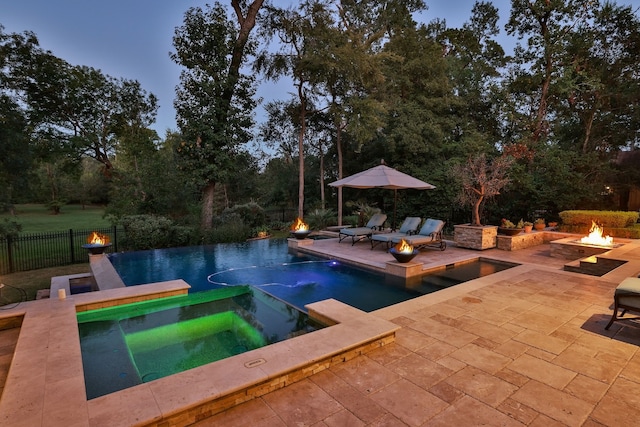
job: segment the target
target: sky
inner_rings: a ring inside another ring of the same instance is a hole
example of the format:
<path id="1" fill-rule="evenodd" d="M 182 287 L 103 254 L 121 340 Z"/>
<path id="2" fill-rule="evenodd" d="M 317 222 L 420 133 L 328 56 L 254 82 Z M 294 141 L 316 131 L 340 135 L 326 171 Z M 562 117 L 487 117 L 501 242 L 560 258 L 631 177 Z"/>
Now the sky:
<path id="1" fill-rule="evenodd" d="M 211 0 L 172 0 L 168 1 L 148 0 L 0 0 L 0 23 L 6 33 L 34 32 L 38 38 L 40 47 L 73 65 L 83 65 L 95 68 L 112 77 L 139 81 L 143 89 L 159 98 L 159 107 L 156 123 L 152 126 L 163 139 L 167 130 L 177 130 L 173 105 L 176 87 L 179 83 L 180 67 L 169 59 L 169 53 L 173 51 L 172 40 L 175 28 L 183 24 L 184 13 L 191 7 L 203 7 Z M 426 23 L 436 18 L 445 19 L 449 27 L 458 27 L 468 20 L 475 0 L 425 0 L 429 10 L 422 13 L 420 18 Z M 262 82 L 257 95 L 265 100 L 288 98 L 287 92 L 293 90 L 284 83 Z M 510 0 L 495 0 L 494 4 L 499 10 L 502 24 L 507 20 L 510 9 Z M 256 114 L 260 117 L 262 110 L 260 106 Z M 223 4 L 231 3 L 223 0 Z"/>

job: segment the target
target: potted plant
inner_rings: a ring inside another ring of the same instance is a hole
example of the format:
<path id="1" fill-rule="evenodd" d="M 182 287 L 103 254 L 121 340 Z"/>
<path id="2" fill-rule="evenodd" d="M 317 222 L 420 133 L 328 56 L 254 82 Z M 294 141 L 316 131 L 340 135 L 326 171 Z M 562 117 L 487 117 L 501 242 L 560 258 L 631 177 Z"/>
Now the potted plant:
<path id="1" fill-rule="evenodd" d="M 470 224 L 454 225 L 454 236 L 457 246 L 467 248 L 483 250 L 496 247 L 496 240 L 497 226 L 482 225 L 480 219 L 480 208 L 485 200 L 499 194 L 502 188 L 510 182 L 507 173 L 513 161 L 512 157 L 500 156 L 489 160 L 485 154 L 481 154 L 475 157 L 469 157 L 465 163 L 458 164 L 451 169 L 452 177 L 460 183 L 461 188 L 457 199 L 460 205 L 471 207 L 472 220 Z"/>
<path id="2" fill-rule="evenodd" d="M 507 219 L 503 218 L 499 227 L 498 228 L 498 233 L 504 235 L 513 236 L 518 234 L 523 231 L 523 225 L 521 220 L 517 225 Z"/>
<path id="3" fill-rule="evenodd" d="M 526 233 L 530 233 L 532 231 L 533 227 L 533 223 L 531 222 L 526 221 L 524 222 L 523 223 L 524 232 Z"/>
<path id="4" fill-rule="evenodd" d="M 539 218 L 534 221 L 534 228 L 537 230 L 543 230 L 546 226 L 545 220 L 541 218 Z"/>

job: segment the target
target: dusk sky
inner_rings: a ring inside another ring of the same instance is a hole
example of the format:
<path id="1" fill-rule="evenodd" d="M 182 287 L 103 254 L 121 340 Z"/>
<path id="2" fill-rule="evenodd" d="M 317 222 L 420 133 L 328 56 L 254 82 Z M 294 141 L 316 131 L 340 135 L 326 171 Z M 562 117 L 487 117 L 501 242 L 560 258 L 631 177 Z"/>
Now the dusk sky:
<path id="1" fill-rule="evenodd" d="M 179 82 L 180 67 L 169 59 L 169 52 L 173 50 L 172 39 L 176 27 L 181 25 L 185 11 L 190 7 L 199 6 L 204 8 L 208 1 L 201 0 L 179 0 L 169 1 L 147 0 L 114 0 L 106 1 L 84 0 L 1 0 L 0 5 L 0 21 L 5 33 L 21 33 L 28 30 L 36 34 L 42 48 L 50 51 L 56 56 L 74 65 L 84 65 L 99 69 L 112 77 L 138 80 L 144 89 L 158 97 L 160 106 L 154 128 L 163 139 L 167 129 L 177 130 L 173 105 L 175 87 Z M 437 18 L 446 19 L 448 27 L 458 27 L 469 19 L 474 0 L 427 0 L 428 10 L 421 15 L 425 23 Z M 284 83 L 263 82 L 257 94 L 266 100 L 288 98 L 287 92 L 293 90 Z M 494 1 L 503 22 L 509 17 L 510 0 Z"/>

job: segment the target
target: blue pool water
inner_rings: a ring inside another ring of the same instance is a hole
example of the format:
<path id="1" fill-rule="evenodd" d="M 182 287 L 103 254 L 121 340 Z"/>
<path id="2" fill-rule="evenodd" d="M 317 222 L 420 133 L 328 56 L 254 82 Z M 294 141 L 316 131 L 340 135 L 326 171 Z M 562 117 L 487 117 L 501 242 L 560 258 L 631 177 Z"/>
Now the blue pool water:
<path id="1" fill-rule="evenodd" d="M 286 239 L 267 239 L 235 244 L 225 244 L 110 254 L 109 258 L 127 286 L 177 279 L 183 279 L 192 286 L 191 293 L 243 284 L 253 285 L 277 297 L 302 310 L 306 304 L 332 298 L 366 311 L 371 311 L 442 289 L 469 280 L 499 271 L 514 265 L 508 264 L 480 261 L 445 270 L 424 277 L 418 282 L 406 283 L 404 279 L 353 267 L 334 261 L 289 252 Z"/>

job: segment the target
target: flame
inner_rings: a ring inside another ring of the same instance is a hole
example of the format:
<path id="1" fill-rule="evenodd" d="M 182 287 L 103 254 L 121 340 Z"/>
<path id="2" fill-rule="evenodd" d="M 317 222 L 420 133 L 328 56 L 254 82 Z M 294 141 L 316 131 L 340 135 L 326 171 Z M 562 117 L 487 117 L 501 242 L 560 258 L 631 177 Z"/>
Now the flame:
<path id="1" fill-rule="evenodd" d="M 413 253 L 414 247 L 405 240 L 403 239 L 394 247 L 397 252 L 402 253 Z"/>
<path id="2" fill-rule="evenodd" d="M 580 240 L 580 243 L 596 245 L 601 246 L 613 246 L 613 238 L 607 235 L 608 236 L 603 237 L 603 229 L 597 225 L 593 220 L 592 225 L 588 236 L 584 237 Z"/>
<path id="3" fill-rule="evenodd" d="M 298 217 L 294 223 L 293 223 L 291 227 L 291 231 L 296 232 L 305 232 L 309 230 L 309 226 L 305 223 L 299 218 Z"/>
<path id="4" fill-rule="evenodd" d="M 94 232 L 91 233 L 87 239 L 87 243 L 92 244 L 101 245 L 105 245 L 109 244 L 109 237 L 106 235 L 104 235 L 94 231 Z"/>

